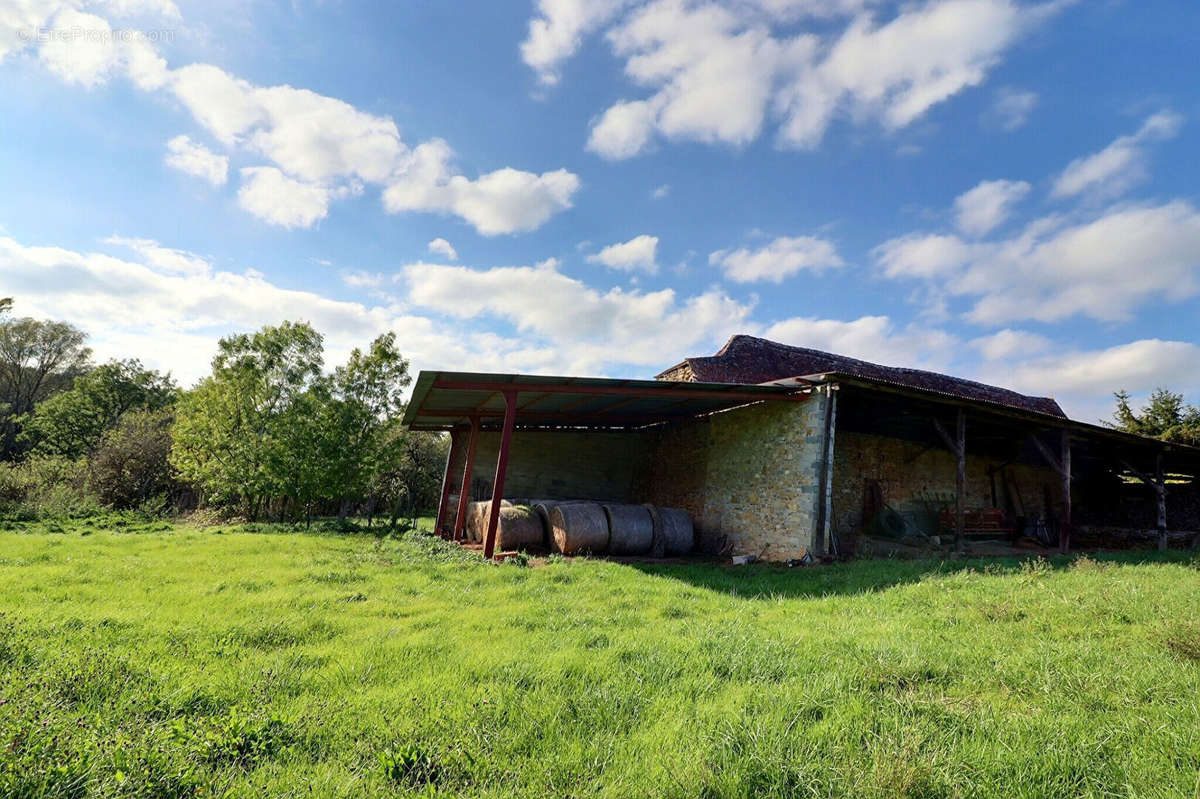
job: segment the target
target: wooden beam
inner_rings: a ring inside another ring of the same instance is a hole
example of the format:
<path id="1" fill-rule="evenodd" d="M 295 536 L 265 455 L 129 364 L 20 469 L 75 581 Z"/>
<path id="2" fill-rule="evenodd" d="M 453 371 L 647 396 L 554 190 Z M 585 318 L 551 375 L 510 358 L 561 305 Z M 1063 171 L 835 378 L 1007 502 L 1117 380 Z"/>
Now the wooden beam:
<path id="1" fill-rule="evenodd" d="M 1156 456 L 1156 477 L 1155 486 L 1157 510 L 1157 517 L 1158 549 L 1163 552 L 1167 549 L 1166 486 L 1162 452 Z"/>
<path id="2" fill-rule="evenodd" d="M 957 459 L 956 468 L 956 514 L 955 551 L 960 554 L 964 553 L 965 545 L 965 480 L 966 458 L 966 417 L 964 409 L 958 408 L 956 423 L 957 442 L 956 455 Z"/>
<path id="3" fill-rule="evenodd" d="M 459 447 L 459 439 L 452 433 L 445 466 L 442 486 L 437 514 L 435 521 L 434 534 L 447 538 L 443 530 L 443 526 L 448 505 L 448 500 L 452 485 L 451 472 L 454 457 Z M 460 496 L 460 505 L 462 500 Z"/>
<path id="4" fill-rule="evenodd" d="M 460 541 L 465 538 L 464 527 L 469 496 L 470 484 L 480 425 L 479 417 L 475 416 L 471 418 L 471 426 L 469 432 L 469 437 L 459 498 L 459 504 L 453 529 L 451 531 L 451 540 Z"/>
<path id="5" fill-rule="evenodd" d="M 1042 442 L 1035 434 L 1030 434 L 1029 439 L 1035 446 L 1043 457 L 1055 472 L 1061 476 L 1064 474 L 1064 466 L 1063 461 L 1052 452 L 1049 447 Z M 1065 436 L 1067 431 L 1062 431 Z"/>
<path id="6" fill-rule="evenodd" d="M 829 527 L 831 485 L 832 479 L 831 468 L 833 443 L 832 437 L 835 424 L 834 391 L 827 392 L 823 423 L 823 435 L 818 490 L 818 504 L 813 533 L 813 552 L 818 556 L 826 554 L 830 544 L 827 534 Z"/>
<path id="7" fill-rule="evenodd" d="M 495 549 L 501 504 L 512 436 L 516 413 L 517 391 L 510 389 L 504 392 L 506 411 L 494 476 L 492 498 L 488 523 L 484 539 L 484 557 L 490 560 L 495 553 Z"/>
<path id="8" fill-rule="evenodd" d="M 704 389 L 573 384 L 472 382 L 461 382 L 443 379 L 434 381 L 433 389 L 498 392 L 539 392 L 566 394 L 616 395 L 625 396 L 687 398 L 718 398 L 747 401 L 781 401 L 802 402 L 807 401 L 809 394 L 768 390 L 764 386 L 761 391 L 747 390 L 745 386 L 728 389 Z"/>
<path id="9" fill-rule="evenodd" d="M 1070 549 L 1072 514 L 1072 475 L 1070 435 L 1068 430 L 1062 430 L 1061 435 L 1061 458 L 1059 462 L 1059 467 L 1062 483 L 1063 512 L 1060 527 L 1060 552 L 1065 555 Z"/>

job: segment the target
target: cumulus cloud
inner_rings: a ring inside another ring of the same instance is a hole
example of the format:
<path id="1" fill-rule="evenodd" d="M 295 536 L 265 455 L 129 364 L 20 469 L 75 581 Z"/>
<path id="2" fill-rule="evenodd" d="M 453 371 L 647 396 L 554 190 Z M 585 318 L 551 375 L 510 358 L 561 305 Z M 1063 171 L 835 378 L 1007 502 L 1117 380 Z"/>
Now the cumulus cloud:
<path id="1" fill-rule="evenodd" d="M 864 316 L 850 321 L 804 317 L 797 317 L 774 323 L 762 331 L 765 337 L 788 344 L 832 352 L 886 365 L 939 370 L 948 368 L 959 348 L 959 340 L 944 330 L 922 328 L 916 325 L 898 326 L 887 316 Z"/>
<path id="2" fill-rule="evenodd" d="M 282 171 L 273 167 L 249 167 L 241 170 L 242 185 L 238 193 L 238 202 L 243 209 L 266 222 L 286 228 L 308 228 L 327 215 L 331 194 L 329 190 L 321 186 L 290 178 Z"/>
<path id="3" fill-rule="evenodd" d="M 625 271 L 642 271 L 652 274 L 658 271 L 657 256 L 658 237 L 642 234 L 626 242 L 613 244 L 603 248 L 600 252 L 587 256 L 588 263 L 599 263 L 609 268 Z"/>
<path id="4" fill-rule="evenodd" d="M 986 235 L 1009 219 L 1014 206 L 1027 195 L 1031 188 L 1030 184 L 1023 181 L 994 180 L 982 182 L 956 199 L 954 205 L 956 224 L 959 230 L 966 235 L 974 237 Z"/>
<path id="5" fill-rule="evenodd" d="M 230 150 L 238 149 L 268 160 L 264 167 L 243 172 L 242 206 L 266 221 L 290 227 L 309 227 L 328 213 L 329 201 L 359 193 L 367 186 L 380 187 L 387 211 L 423 211 L 454 214 L 485 235 L 530 231 L 570 206 L 580 184 L 577 176 L 563 169 L 537 173 L 504 167 L 471 179 L 452 166 L 453 151 L 438 138 L 412 147 L 404 142 L 394 119 L 363 111 L 341 100 L 292 86 L 258 86 L 211 64 L 196 63 L 171 70 L 148 38 L 127 30 L 117 37 L 106 18 L 79 10 L 82 5 L 108 13 L 179 14 L 169 0 L 121 0 L 115 3 L 90 0 L 24 0 L 16 10 L 0 8 L 0 56 L 31 45 L 29 32 L 53 21 L 56 30 L 83 31 L 82 36 L 53 35 L 38 45 L 39 56 L 48 69 L 67 81 L 91 88 L 119 74 L 129 77 L 143 90 L 164 90 L 190 112 L 200 126 Z M 177 138 L 169 143 L 168 164 L 215 183 L 228 163 L 190 140 Z M 296 187 L 300 195 L 277 213 L 265 207 L 267 197 L 283 186 Z"/>
<path id="6" fill-rule="evenodd" d="M 1003 329 L 992 334 L 976 338 L 969 342 L 972 347 L 981 353 L 984 358 L 989 361 L 1003 360 L 1018 357 L 1036 355 L 1049 349 L 1053 343 L 1044 336 L 1032 332 L 1010 329 Z"/>
<path id="7" fill-rule="evenodd" d="M 458 253 L 448 240 L 439 237 L 432 240 L 428 243 L 427 248 L 429 252 L 440 255 L 452 261 L 458 261 Z"/>
<path id="8" fill-rule="evenodd" d="M 1170 111 L 1163 111 L 1149 117 L 1135 134 L 1120 137 L 1099 152 L 1077 159 L 1069 164 L 1054 182 L 1052 197 L 1065 198 L 1086 194 L 1101 199 L 1110 199 L 1123 193 L 1146 177 L 1146 145 L 1152 142 L 1170 139 L 1177 135 L 1183 121 L 1182 116 Z"/>
<path id="9" fill-rule="evenodd" d="M 985 242 L 966 242 L 955 236 L 915 234 L 887 241 L 873 252 L 884 276 L 895 278 L 936 278 L 939 288 L 954 295 L 975 298 L 968 319 L 989 325 L 1025 319 L 1054 322 L 1080 315 L 1104 321 L 1126 321 L 1136 307 L 1154 298 L 1179 301 L 1196 295 L 1200 285 L 1200 212 L 1183 200 L 1163 204 L 1117 207 L 1085 221 L 1074 222 L 1055 216 L 1037 219 L 1011 238 Z"/>
<path id="10" fill-rule="evenodd" d="M 203 145 L 194 141 L 188 135 L 178 135 L 167 142 L 166 164 L 187 174 L 201 178 L 215 187 L 223 186 L 227 181 L 229 158 L 215 153 Z"/>
<path id="11" fill-rule="evenodd" d="M 527 37 L 520 46 L 522 58 L 536 73 L 540 82 L 547 85 L 558 84 L 560 65 L 578 50 L 584 36 L 595 31 L 611 20 L 621 9 L 629 4 L 631 0 L 537 0 L 537 16 L 529 22 Z"/>
<path id="12" fill-rule="evenodd" d="M 621 99 L 598 116 L 590 132 L 587 148 L 609 159 L 629 158 L 645 151 L 657 137 L 742 146 L 759 137 L 769 115 L 780 120 L 777 138 L 785 146 L 815 149 L 838 114 L 859 122 L 874 120 L 890 131 L 904 127 L 959 92 L 982 83 L 1007 50 L 1065 3 L 1021 4 L 1013 0 L 933 0 L 906 7 L 882 21 L 868 2 L 813 3 L 751 2 L 724 4 L 678 0 L 644 0 L 630 3 L 602 3 L 585 13 L 588 4 L 577 2 L 543 2 L 525 45 L 540 54 L 525 60 L 543 76 L 553 74 L 589 32 L 602 29 L 630 79 L 647 91 L 646 97 Z M 1009 118 L 1033 102 L 1026 96 L 1009 100 Z M 550 31 L 558 31 L 558 47 L 545 47 Z M 822 17 L 819 24 L 809 25 L 812 17 Z"/>
<path id="13" fill-rule="evenodd" d="M 405 267 L 400 278 L 407 290 L 406 299 L 415 306 L 463 319 L 499 319 L 532 339 L 530 346 L 558 348 L 563 367 L 571 373 L 583 374 L 603 371 L 615 363 L 663 369 L 675 355 L 713 346 L 746 325 L 751 308 L 716 289 L 681 299 L 673 289 L 651 292 L 615 288 L 602 292 L 560 272 L 558 262 L 552 259 L 533 266 L 474 269 L 463 266 L 416 264 Z"/>
<path id="14" fill-rule="evenodd" d="M 720 268 L 729 279 L 741 283 L 765 281 L 778 283 L 802 271 L 820 272 L 843 266 L 844 262 L 838 254 L 833 243 L 825 239 L 810 236 L 778 237 L 761 248 L 754 249 L 718 250 L 709 255 L 709 264 Z"/>

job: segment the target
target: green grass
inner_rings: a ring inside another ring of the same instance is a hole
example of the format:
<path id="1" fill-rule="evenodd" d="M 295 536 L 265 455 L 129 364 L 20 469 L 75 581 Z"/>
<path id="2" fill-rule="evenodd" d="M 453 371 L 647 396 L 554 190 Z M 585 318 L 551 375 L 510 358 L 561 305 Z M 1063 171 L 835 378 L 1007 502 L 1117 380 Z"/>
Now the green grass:
<path id="1" fill-rule="evenodd" d="M 432 539 L 174 527 L 155 523 L 117 527 L 80 523 L 53 531 L 41 526 L 0 532 L 0 796 L 359 796 L 402 795 L 669 797 L 926 797 L 1197 796 L 1200 766 L 1200 564 L 1183 553 L 1055 562 L 867 562 L 811 569 L 642 566 L 560 559 L 538 568 L 490 564 Z"/>

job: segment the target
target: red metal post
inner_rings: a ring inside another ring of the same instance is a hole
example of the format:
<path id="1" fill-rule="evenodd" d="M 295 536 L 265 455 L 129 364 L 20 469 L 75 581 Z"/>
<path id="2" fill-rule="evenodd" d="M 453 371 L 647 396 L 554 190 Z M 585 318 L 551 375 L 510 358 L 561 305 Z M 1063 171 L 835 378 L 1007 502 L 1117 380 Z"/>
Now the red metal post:
<path id="1" fill-rule="evenodd" d="M 494 477 L 492 498 L 488 524 L 484 539 L 484 556 L 489 559 L 494 557 L 499 518 L 500 506 L 503 496 L 504 483 L 517 407 L 517 392 L 512 389 L 504 390 L 506 410 Z"/>
<path id="2" fill-rule="evenodd" d="M 459 541 L 464 538 L 464 525 L 469 496 L 470 482 L 473 469 L 473 464 L 480 424 L 478 417 L 472 417 L 461 488 L 459 496 L 459 503 L 453 529 L 450 536 L 452 540 Z"/>
<path id="3" fill-rule="evenodd" d="M 445 518 L 451 486 L 451 472 L 455 455 L 458 449 L 458 440 L 452 431 L 444 473 L 443 483 L 434 529 L 435 535 L 446 537 L 443 531 L 443 525 Z"/>

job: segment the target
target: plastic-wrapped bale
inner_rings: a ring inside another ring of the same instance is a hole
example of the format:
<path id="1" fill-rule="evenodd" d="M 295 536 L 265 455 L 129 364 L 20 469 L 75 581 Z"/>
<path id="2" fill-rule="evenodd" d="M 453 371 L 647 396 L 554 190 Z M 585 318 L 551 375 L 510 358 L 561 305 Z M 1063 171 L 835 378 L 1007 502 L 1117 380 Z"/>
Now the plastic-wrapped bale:
<path id="1" fill-rule="evenodd" d="M 496 545 L 498 550 L 515 550 L 544 545 L 546 535 L 541 517 L 526 505 L 501 506 L 498 521 L 497 540 Z M 485 517 L 482 528 L 486 532 L 487 519 Z"/>
<path id="2" fill-rule="evenodd" d="M 465 523 L 466 533 L 466 539 L 471 542 L 481 542 L 486 531 L 489 519 L 491 500 L 472 502 L 468 504 L 467 514 Z M 501 509 L 514 506 L 509 500 L 501 500 Z"/>
<path id="3" fill-rule="evenodd" d="M 608 547 L 609 554 L 618 555 L 644 555 L 650 552 L 654 537 L 654 523 L 651 513 L 646 507 L 639 505 L 623 505 L 614 504 L 602 506 L 608 520 L 610 533 Z"/>
<path id="4" fill-rule="evenodd" d="M 654 537 L 651 549 L 651 555 L 658 558 L 683 555 L 690 552 L 694 545 L 694 530 L 692 520 L 687 512 L 679 509 L 660 507 L 652 505 L 645 505 L 654 522 Z"/>
<path id="5" fill-rule="evenodd" d="M 554 551 L 564 554 L 590 553 L 599 554 L 607 550 L 609 535 L 608 519 L 602 507 L 594 503 L 575 503 L 554 506 L 550 511 Z"/>

